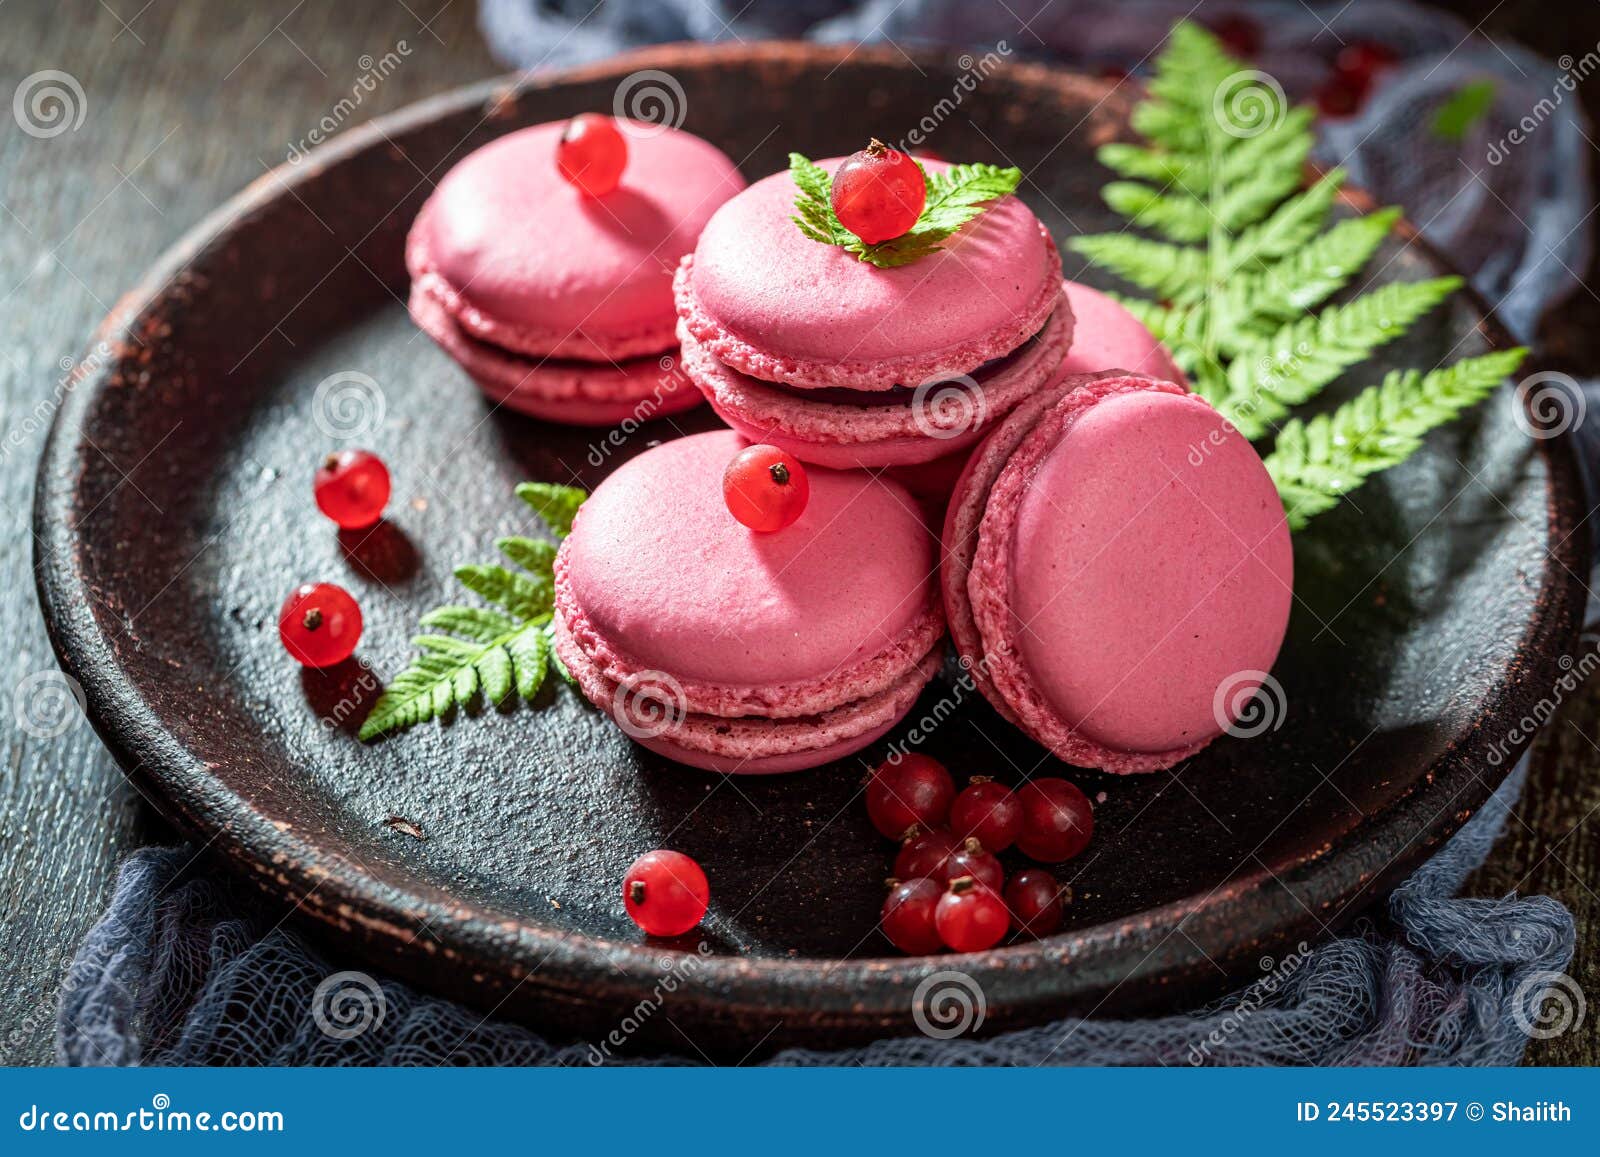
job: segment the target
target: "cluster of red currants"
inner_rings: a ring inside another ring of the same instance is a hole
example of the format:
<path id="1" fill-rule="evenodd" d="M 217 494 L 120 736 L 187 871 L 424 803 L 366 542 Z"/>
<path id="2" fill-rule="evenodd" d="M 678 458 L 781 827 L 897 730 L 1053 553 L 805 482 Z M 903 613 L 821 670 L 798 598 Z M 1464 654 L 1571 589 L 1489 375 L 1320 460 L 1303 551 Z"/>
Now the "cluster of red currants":
<path id="1" fill-rule="evenodd" d="M 361 611 L 355 599 L 339 585 L 324 582 L 302 584 L 291 593 L 282 606 L 279 617 L 280 638 L 285 649 L 301 665 L 311 668 L 331 667 L 349 658 L 358 644 L 363 624 Z M 391 495 L 391 479 L 382 460 L 367 450 L 351 449 L 330 454 L 315 472 L 313 488 L 315 501 L 320 510 L 342 529 L 357 530 L 373 527 L 381 518 Z"/>
<path id="2" fill-rule="evenodd" d="M 886 761 L 870 776 L 865 789 L 869 818 L 881 834 L 901 841 L 882 914 L 882 926 L 891 943 L 908 954 L 981 951 L 997 945 L 1014 926 L 1021 933 L 1040 938 L 1056 931 L 1063 921 L 1064 890 L 1052 874 L 1041 868 L 1024 868 L 1007 879 L 998 854 L 1013 846 L 1030 859 L 1048 864 L 1062 863 L 1083 852 L 1093 831 L 1093 806 L 1081 789 L 1055 776 L 1031 780 L 1014 790 L 984 777 L 976 777 L 958 794 L 949 772 L 936 759 L 911 753 Z"/>

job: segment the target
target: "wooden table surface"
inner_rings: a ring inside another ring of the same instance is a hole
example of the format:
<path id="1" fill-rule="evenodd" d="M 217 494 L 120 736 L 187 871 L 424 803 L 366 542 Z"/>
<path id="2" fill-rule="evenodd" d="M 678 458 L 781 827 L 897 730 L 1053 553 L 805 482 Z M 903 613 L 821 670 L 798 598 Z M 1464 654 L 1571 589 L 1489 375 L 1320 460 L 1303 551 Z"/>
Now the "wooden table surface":
<path id="1" fill-rule="evenodd" d="M 387 0 L 237 4 L 126 0 L 0 0 L 0 98 L 42 70 L 61 70 L 82 84 L 82 123 L 49 139 L 0 128 L 0 529 L 0 639 L 5 639 L 11 703 L 0 746 L 0 1064 L 47 1063 L 51 1058 L 56 992 L 76 946 L 107 901 L 118 859 L 136 846 L 173 838 L 83 724 L 53 736 L 11 725 L 11 712 L 39 689 L 37 674 L 56 670 L 33 593 L 31 515 L 33 471 L 68 359 L 81 355 L 92 327 L 164 248 L 231 194 L 286 158 L 326 116 L 346 125 L 497 71 L 477 32 L 472 0 Z M 1564 705 L 1536 745 L 1531 783 L 1500 847 L 1468 886 L 1473 894 L 1546 893 L 1569 905 L 1579 920 L 1581 949 L 1572 971 L 1586 992 L 1600 991 L 1600 954 L 1585 950 L 1600 941 L 1600 684 L 1592 684 Z M 1554 56 L 1600 40 L 1595 29 L 1537 19 L 1538 3 L 1471 3 L 1462 12 Z M 1542 340 L 1566 368 L 1593 373 L 1600 331 L 1600 296 L 1582 291 L 1550 321 Z M 1550 1064 L 1600 1063 L 1600 1010 L 1593 1010 L 1582 1030 L 1534 1045 L 1529 1060 Z M 368 63 L 393 51 L 403 62 L 369 92 L 357 84 Z"/>

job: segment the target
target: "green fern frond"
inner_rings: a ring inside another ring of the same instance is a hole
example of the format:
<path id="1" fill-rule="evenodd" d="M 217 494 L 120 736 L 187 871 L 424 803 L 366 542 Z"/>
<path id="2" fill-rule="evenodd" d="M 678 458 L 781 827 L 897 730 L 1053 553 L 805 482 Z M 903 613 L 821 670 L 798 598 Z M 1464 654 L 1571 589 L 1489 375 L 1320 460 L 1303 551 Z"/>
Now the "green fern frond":
<path id="1" fill-rule="evenodd" d="M 1287 200 L 1262 221 L 1242 230 L 1228 247 L 1227 261 L 1221 267 L 1225 277 L 1236 271 L 1249 268 L 1258 262 L 1275 260 L 1288 255 L 1314 238 L 1323 228 L 1346 175 L 1343 169 L 1334 169 L 1325 174 L 1309 188 Z"/>
<path id="2" fill-rule="evenodd" d="M 1366 264 L 1392 228 L 1400 213 L 1399 208 L 1389 208 L 1369 215 L 1345 219 L 1280 260 L 1261 269 L 1239 273 L 1227 286 L 1230 302 L 1230 324 L 1236 331 L 1250 331 L 1265 323 L 1281 325 L 1299 318 L 1337 292 Z"/>
<path id="3" fill-rule="evenodd" d="M 444 605 L 426 613 L 419 622 L 425 632 L 412 639 L 419 652 L 408 667 L 388 684 L 359 730 L 359 738 L 365 740 L 448 714 L 479 697 L 498 706 L 514 691 L 525 701 L 537 695 L 551 666 L 570 679 L 552 650 L 553 566 L 558 546 L 549 540 L 512 536 L 498 539 L 495 546 L 516 569 L 498 564 L 465 564 L 454 571 L 459 582 L 493 606 Z M 525 482 L 516 491 L 559 537 L 566 536 L 585 493 L 577 488 Z"/>
<path id="4" fill-rule="evenodd" d="M 1423 375 L 1417 370 L 1394 371 L 1329 414 L 1318 415 L 1306 423 L 1294 418 L 1284 425 L 1265 463 L 1282 497 L 1291 529 L 1301 529 L 1313 515 L 1329 509 L 1373 474 L 1401 463 L 1421 446 L 1425 434 L 1481 401 L 1521 365 L 1528 351 L 1521 347 L 1466 359 Z"/>
<path id="5" fill-rule="evenodd" d="M 1336 168 L 1305 186 L 1305 168 L 1313 143 L 1314 110 L 1285 107 L 1278 84 L 1228 54 L 1216 36 L 1186 21 L 1174 27 L 1131 123 L 1142 142 L 1103 145 L 1096 156 L 1118 177 L 1101 190 L 1106 204 L 1147 235 L 1116 233 L 1076 237 L 1069 244 L 1090 261 L 1157 299 L 1118 298 L 1167 346 L 1195 389 L 1250 439 L 1260 439 L 1344 373 L 1398 336 L 1459 286 L 1457 277 L 1386 285 L 1329 305 L 1369 264 L 1400 216 L 1395 207 L 1329 222 L 1346 174 Z M 1398 444 L 1453 416 L 1488 389 L 1478 380 L 1503 362 L 1484 361 L 1396 379 L 1345 422 L 1395 415 Z M 1304 439 L 1324 430 L 1290 422 L 1294 438 Z M 1288 489 L 1305 482 L 1280 469 L 1280 484 Z M 1312 487 L 1320 502 L 1336 489 Z"/>
<path id="6" fill-rule="evenodd" d="M 1161 298 L 1175 301 L 1193 298 L 1205 292 L 1207 272 L 1205 254 L 1199 247 L 1173 245 L 1148 239 L 1131 233 L 1077 236 L 1068 243 L 1071 248 L 1094 262 Z"/>
<path id="7" fill-rule="evenodd" d="M 1228 365 L 1228 395 L 1218 408 L 1247 438 L 1258 438 L 1289 412 L 1289 407 L 1306 402 L 1347 369 L 1366 359 L 1375 349 L 1404 333 L 1411 323 L 1457 289 L 1462 282 L 1458 276 L 1413 283 L 1391 283 L 1340 306 L 1334 306 L 1285 325 L 1269 336 L 1244 345 Z"/>

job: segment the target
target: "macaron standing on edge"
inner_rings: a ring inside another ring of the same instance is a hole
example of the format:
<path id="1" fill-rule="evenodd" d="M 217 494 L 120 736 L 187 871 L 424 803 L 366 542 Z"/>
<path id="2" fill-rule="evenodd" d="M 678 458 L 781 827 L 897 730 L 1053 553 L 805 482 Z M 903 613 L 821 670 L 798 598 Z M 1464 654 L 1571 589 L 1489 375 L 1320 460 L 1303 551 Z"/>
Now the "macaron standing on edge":
<path id="1" fill-rule="evenodd" d="M 745 185 L 733 163 L 713 145 L 681 129 L 617 119 L 626 158 L 618 184 L 603 195 L 591 195 L 562 175 L 557 154 L 571 121 L 543 124 L 512 132 L 471 153 L 446 175 L 424 205 L 407 236 L 406 261 L 412 280 L 409 308 L 415 322 L 496 401 L 546 420 L 591 426 L 667 414 L 698 404 L 698 394 L 676 364 L 671 273 L 717 208 Z"/>
<path id="2" fill-rule="evenodd" d="M 941 583 L 954 645 L 980 690 L 1004 716 L 1068 763 L 1122 774 L 1169 767 L 1204 747 L 1231 725 L 1269 671 L 1282 644 L 1292 600 L 1292 549 L 1281 500 L 1255 449 L 1206 402 L 1174 383 L 1120 371 L 1062 379 L 1015 410 L 975 449 L 954 491 L 945 521 Z"/>
<path id="3" fill-rule="evenodd" d="M 556 559 L 556 650 L 588 699 L 641 745 L 680 763 L 726 773 L 772 773 L 805 769 L 849 755 L 884 735 L 908 711 L 941 662 L 944 621 L 935 575 L 937 546 L 903 488 L 860 471 L 807 470 L 810 496 L 797 521 L 771 534 L 752 531 L 734 519 L 723 496 L 723 471 L 747 443 L 734 431 L 716 431 L 671 440 L 618 467 L 586 500 Z"/>
<path id="4" fill-rule="evenodd" d="M 1060 256 L 1048 232 L 1022 201 L 1011 194 L 995 199 L 931 253 L 899 267 L 878 268 L 841 247 L 812 240 L 794 224 L 796 180 L 788 170 L 757 182 L 717 211 L 675 278 L 684 366 L 725 422 L 751 439 L 780 446 L 807 462 L 832 467 L 913 467 L 953 455 L 976 442 L 997 420 L 1048 380 L 1072 341 L 1074 319 L 1061 290 Z M 835 159 L 819 163 L 831 173 L 843 162 Z M 929 161 L 932 173 L 949 167 Z"/>

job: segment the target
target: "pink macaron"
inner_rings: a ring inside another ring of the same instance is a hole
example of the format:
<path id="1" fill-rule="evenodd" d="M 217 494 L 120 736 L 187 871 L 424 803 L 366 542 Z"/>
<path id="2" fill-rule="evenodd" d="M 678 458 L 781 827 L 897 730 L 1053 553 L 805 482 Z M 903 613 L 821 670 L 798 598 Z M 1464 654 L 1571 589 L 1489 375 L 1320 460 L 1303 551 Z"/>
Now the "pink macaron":
<path id="1" fill-rule="evenodd" d="M 938 667 L 945 621 L 936 583 L 937 546 L 904 488 L 862 472 L 810 469 L 810 499 L 796 523 L 774 533 L 755 533 L 732 518 L 723 496 L 722 473 L 747 442 L 733 431 L 717 431 L 669 441 L 632 459 L 607 478 L 585 502 L 556 559 L 556 651 L 588 698 L 639 743 L 675 761 L 724 773 L 773 773 L 809 768 L 851 754 L 882 736 L 906 713 Z"/>
<path id="2" fill-rule="evenodd" d="M 1073 315 L 1061 291 L 1059 254 L 1047 231 L 1022 201 L 1012 195 L 996 199 L 934 253 L 905 266 L 883 269 L 802 235 L 792 220 L 797 189 L 786 170 L 758 182 L 719 208 L 674 280 L 685 368 L 726 422 L 750 438 L 783 447 L 804 461 L 834 467 L 910 466 L 944 458 L 977 441 L 993 423 L 1048 380 L 1072 341 Z M 820 162 L 830 172 L 842 161 Z"/>
<path id="3" fill-rule="evenodd" d="M 672 272 L 718 207 L 745 186 L 733 163 L 718 149 L 688 132 L 619 119 L 628 157 L 618 187 L 601 197 L 589 196 L 562 177 L 556 162 L 565 121 L 515 131 L 477 150 L 451 169 L 423 206 L 407 238 L 406 261 L 412 280 L 410 307 L 414 320 L 497 401 L 542 418 L 579 424 L 605 424 L 635 415 L 642 403 L 654 414 L 684 409 L 700 400 L 677 368 Z"/>
<path id="4" fill-rule="evenodd" d="M 1174 383 L 1119 371 L 1060 380 L 1006 417 L 974 452 L 955 489 L 945 521 L 942 589 L 955 646 L 980 690 L 1004 715 L 1066 762 L 1121 773 L 1167 768 L 1202 748 L 1233 723 L 1271 667 L 1283 640 L 1292 598 L 1292 550 L 1280 498 L 1256 451 L 1206 402 Z"/>
<path id="5" fill-rule="evenodd" d="M 1063 287 L 1075 319 L 1073 343 L 1058 370 L 1058 376 L 1094 373 L 1117 369 L 1187 385 L 1187 379 L 1166 348 L 1132 312 L 1111 297 L 1087 286 L 1068 280 Z"/>

